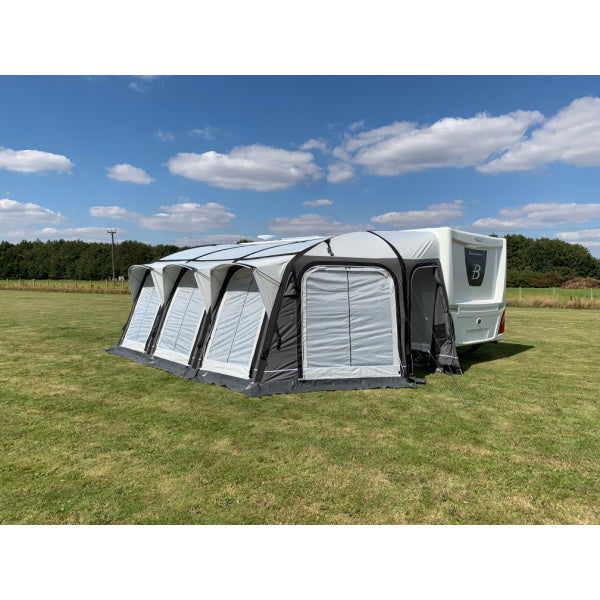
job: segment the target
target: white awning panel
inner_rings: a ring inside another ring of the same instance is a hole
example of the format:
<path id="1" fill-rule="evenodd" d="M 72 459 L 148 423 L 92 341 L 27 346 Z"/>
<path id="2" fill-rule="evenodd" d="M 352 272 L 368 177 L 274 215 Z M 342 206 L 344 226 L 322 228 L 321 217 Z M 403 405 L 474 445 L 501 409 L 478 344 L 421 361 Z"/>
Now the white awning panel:
<path id="1" fill-rule="evenodd" d="M 152 267 L 145 265 L 132 265 L 128 271 L 128 278 L 130 286 L 130 292 L 132 297 L 132 301 L 134 301 L 138 294 L 144 278 L 146 274 Z"/>
<path id="2" fill-rule="evenodd" d="M 137 351 L 143 352 L 147 341 L 152 329 L 159 308 L 161 303 L 159 294 L 153 278 L 149 274 L 144 281 L 133 310 L 122 345 Z"/>
<path id="3" fill-rule="evenodd" d="M 193 347 L 205 310 L 205 306 L 194 276 L 193 271 L 187 269 L 179 282 L 171 300 L 154 355 L 183 364 L 188 364 Z M 165 277 L 168 270 L 166 268 Z"/>
<path id="4" fill-rule="evenodd" d="M 409 231 L 378 231 L 377 234 L 391 243 L 397 250 L 403 259 L 418 259 L 439 258 L 439 246 L 436 235 L 428 231 L 419 230 Z"/>
<path id="5" fill-rule="evenodd" d="M 357 232 L 335 236 L 329 244 L 334 256 L 367 258 L 397 258 L 394 252 L 385 241 L 370 233 L 366 232 Z"/>
<path id="6" fill-rule="evenodd" d="M 206 357 L 201 366 L 203 369 L 239 377 L 247 378 L 257 342 L 265 312 L 264 305 L 254 278 L 250 270 L 243 268 L 235 272 L 229 282 L 221 303 L 211 337 L 207 348 Z"/>
<path id="7" fill-rule="evenodd" d="M 284 257 L 255 259 L 251 261 L 245 261 L 243 263 L 253 267 L 253 274 L 259 290 L 268 315 L 270 315 L 279 289 L 285 268 L 293 256 L 282 256 Z"/>
<path id="8" fill-rule="evenodd" d="M 305 379 L 397 376 L 400 369 L 397 334 L 395 291 L 392 278 L 384 269 L 372 267 L 350 267 L 325 266 L 311 268 L 302 279 L 303 370 Z"/>

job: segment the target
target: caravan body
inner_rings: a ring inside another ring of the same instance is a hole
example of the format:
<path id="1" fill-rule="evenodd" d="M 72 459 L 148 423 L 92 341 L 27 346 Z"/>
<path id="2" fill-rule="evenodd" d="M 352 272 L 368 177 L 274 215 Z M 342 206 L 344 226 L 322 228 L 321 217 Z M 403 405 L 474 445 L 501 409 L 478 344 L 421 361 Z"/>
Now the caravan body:
<path id="1" fill-rule="evenodd" d="M 506 239 L 461 231 L 447 227 L 413 230 L 427 232 L 436 237 L 436 243 L 427 253 L 439 259 L 444 276 L 451 314 L 454 324 L 456 346 L 464 346 L 484 343 L 503 339 L 503 321 L 505 308 L 507 251 Z"/>

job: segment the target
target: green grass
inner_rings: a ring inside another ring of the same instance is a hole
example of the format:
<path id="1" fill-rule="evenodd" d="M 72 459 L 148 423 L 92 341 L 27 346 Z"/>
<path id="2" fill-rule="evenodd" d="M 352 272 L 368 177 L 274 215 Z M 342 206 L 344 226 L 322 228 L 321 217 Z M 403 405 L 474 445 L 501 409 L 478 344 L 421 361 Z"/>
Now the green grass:
<path id="1" fill-rule="evenodd" d="M 462 360 L 466 375 L 456 378 L 471 406 L 462 403 L 452 377 L 440 374 L 427 375 L 427 384 L 417 389 L 355 391 L 249 398 L 219 387 L 195 383 L 101 352 L 117 341 L 131 305 L 126 296 L 0 291 L 0 523 L 460 523 L 467 524 L 600 523 L 600 368 L 600 312 L 557 309 L 508 308 L 506 341 L 486 346 Z"/>
<path id="2" fill-rule="evenodd" d="M 521 297 L 546 297 L 550 298 L 555 297 L 562 300 L 567 300 L 571 298 L 591 299 L 590 289 L 563 289 L 559 287 L 554 288 L 521 288 Z M 512 298 L 519 298 L 519 288 L 506 288 L 506 295 L 507 299 Z M 600 289 L 593 289 L 593 299 L 600 299 Z"/>
<path id="3" fill-rule="evenodd" d="M 521 307 L 550 308 L 600 309 L 600 289 L 573 289 L 551 288 L 521 288 L 520 293 L 518 288 L 506 288 L 506 302 L 508 306 Z"/>
<path id="4" fill-rule="evenodd" d="M 39 291 L 62 292 L 91 293 L 130 294 L 129 282 L 125 281 L 87 280 L 20 279 L 0 279 L 0 290 L 24 291 L 23 290 Z"/>

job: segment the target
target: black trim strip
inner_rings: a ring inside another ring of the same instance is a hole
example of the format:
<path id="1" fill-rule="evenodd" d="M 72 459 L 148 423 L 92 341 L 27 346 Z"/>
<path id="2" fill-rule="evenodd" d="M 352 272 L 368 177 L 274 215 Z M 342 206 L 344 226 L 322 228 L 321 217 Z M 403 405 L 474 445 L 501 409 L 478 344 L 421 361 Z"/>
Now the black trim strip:
<path id="1" fill-rule="evenodd" d="M 219 260 L 224 264 L 234 264 L 238 261 L 244 260 L 241 257 L 236 259 L 209 259 L 205 260 L 201 259 L 193 259 L 179 260 L 175 259 L 171 260 L 160 260 L 156 262 L 181 264 L 199 262 L 197 263 L 208 262 L 218 262 Z M 274 258 L 288 256 L 294 256 L 299 254 L 295 252 L 284 252 L 284 253 L 269 255 L 253 258 L 248 258 L 249 261 L 255 260 L 259 260 L 265 258 Z M 315 246 L 310 246 L 309 250 Z M 317 243 L 321 243 L 322 239 Z"/>
<path id="2" fill-rule="evenodd" d="M 164 304 L 161 304 L 158 309 L 151 329 L 147 339 L 145 345 L 144 351 L 149 354 L 154 343 L 158 328 L 163 318 L 165 310 Z"/>
<path id="3" fill-rule="evenodd" d="M 265 311 L 261 325 L 259 336 L 258 336 L 256 345 L 251 362 L 249 372 L 249 379 L 252 380 L 253 373 L 256 368 L 256 365 L 260 355 L 260 350 L 267 326 L 269 320 L 268 315 L 265 308 Z"/>
<path id="4" fill-rule="evenodd" d="M 250 253 L 245 255 L 244 256 L 233 260 L 242 260 L 246 259 L 254 254 L 267 251 L 267 250 L 272 249 L 279 248 L 284 246 L 302 243 L 304 242 L 296 240 L 296 241 L 287 242 L 278 244 L 270 247 L 271 248 L 263 248 Z M 270 258 L 274 256 L 282 256 L 280 255 L 267 255 L 263 257 L 256 257 L 259 258 Z M 306 242 L 315 241 L 313 240 L 303 240 Z M 288 254 L 296 254 L 294 251 Z"/>
<path id="5" fill-rule="evenodd" d="M 264 395 L 300 393 L 315 391 L 354 390 L 363 389 L 390 388 L 418 388 L 403 376 L 393 377 L 385 377 L 309 380 L 291 380 L 262 383 L 194 368 L 118 346 L 114 346 L 105 350 L 109 354 L 126 358 L 135 362 L 160 369 L 182 378 L 204 383 L 224 386 L 231 390 L 242 393 L 246 396 L 259 397 Z"/>
<path id="6" fill-rule="evenodd" d="M 189 363 L 191 365 L 196 365 L 200 363 L 203 358 L 203 343 L 206 338 L 207 332 L 209 328 L 211 320 L 210 312 L 210 308 L 205 307 L 205 308 L 195 341 L 194 342 L 190 356 Z"/>

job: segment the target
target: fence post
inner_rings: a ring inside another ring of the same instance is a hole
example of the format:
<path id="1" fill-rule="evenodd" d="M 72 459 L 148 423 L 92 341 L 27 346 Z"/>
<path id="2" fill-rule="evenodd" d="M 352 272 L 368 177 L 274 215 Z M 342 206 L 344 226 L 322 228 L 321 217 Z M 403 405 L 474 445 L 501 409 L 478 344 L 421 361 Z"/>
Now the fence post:
<path id="1" fill-rule="evenodd" d="M 556 289 L 557 288 L 553 287 L 553 295 L 555 299 L 556 297 Z"/>
<path id="2" fill-rule="evenodd" d="M 523 298 L 522 297 L 521 287 L 519 287 L 519 299 Z"/>
<path id="3" fill-rule="evenodd" d="M 47 281 L 47 286 L 49 289 L 49 278 Z"/>
<path id="4" fill-rule="evenodd" d="M 108 288 L 108 278 L 106 281 L 106 288 Z"/>
<path id="5" fill-rule="evenodd" d="M 75 289 L 77 289 L 77 279 L 75 279 Z"/>
<path id="6" fill-rule="evenodd" d="M 124 290 L 124 280 L 122 280 L 122 290 Z"/>
<path id="7" fill-rule="evenodd" d="M 593 288 L 590 288 L 590 298 L 593 302 Z"/>
<path id="8" fill-rule="evenodd" d="M 33 278 L 32 280 L 33 286 L 31 287 L 35 288 L 35 278 Z"/>

